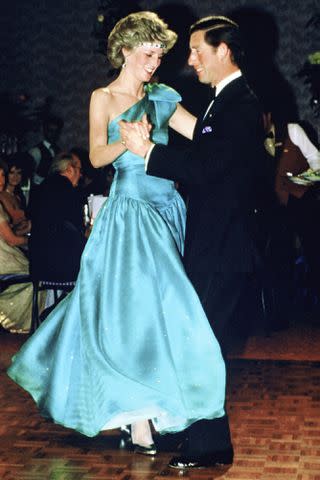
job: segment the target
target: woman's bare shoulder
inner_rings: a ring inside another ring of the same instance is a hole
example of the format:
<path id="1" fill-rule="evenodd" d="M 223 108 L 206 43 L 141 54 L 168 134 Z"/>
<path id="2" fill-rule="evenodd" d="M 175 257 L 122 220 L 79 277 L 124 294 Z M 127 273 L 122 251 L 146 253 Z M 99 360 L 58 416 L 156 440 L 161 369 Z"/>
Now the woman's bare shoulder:
<path id="1" fill-rule="evenodd" d="M 102 100 L 106 102 L 110 101 L 112 96 L 112 93 L 109 87 L 101 87 L 94 90 L 91 95 L 91 99 L 94 100 Z"/>
<path id="2" fill-rule="evenodd" d="M 109 87 L 111 86 L 105 86 L 107 87 L 102 87 L 98 88 L 92 92 L 91 99 L 91 106 L 100 110 L 101 109 L 105 109 L 112 110 L 114 107 L 115 98 L 111 88 Z"/>

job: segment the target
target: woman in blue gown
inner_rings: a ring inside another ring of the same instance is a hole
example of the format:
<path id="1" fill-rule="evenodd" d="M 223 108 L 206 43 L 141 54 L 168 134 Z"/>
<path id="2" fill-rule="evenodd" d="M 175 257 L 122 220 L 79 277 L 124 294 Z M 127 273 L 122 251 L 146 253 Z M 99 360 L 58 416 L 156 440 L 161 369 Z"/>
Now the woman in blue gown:
<path id="1" fill-rule="evenodd" d="M 162 56 L 175 44 L 176 36 L 155 13 L 141 12 L 126 17 L 116 24 L 108 39 L 108 57 L 113 66 L 122 67 L 118 76 L 109 86 L 93 92 L 90 108 L 90 154 L 93 165 L 99 167 L 113 162 L 116 171 L 109 198 L 100 211 L 82 256 L 80 272 L 74 290 L 55 309 L 15 356 L 8 372 L 9 376 L 31 394 L 43 415 L 58 423 L 93 437 L 103 430 L 132 425 L 133 443 L 154 454 L 148 419 L 152 420 L 155 429 L 161 433 L 181 431 L 197 420 L 224 416 L 225 380 L 225 366 L 220 350 L 197 296 L 185 273 L 182 262 L 185 221 L 185 206 L 172 181 L 145 175 L 143 160 L 126 150 L 120 139 L 118 122 L 138 120 L 146 113 L 153 126 L 152 135 L 153 142 L 168 143 L 168 124 L 191 139 L 196 119 L 181 107 L 178 93 L 165 85 L 148 83 L 161 61 Z"/>

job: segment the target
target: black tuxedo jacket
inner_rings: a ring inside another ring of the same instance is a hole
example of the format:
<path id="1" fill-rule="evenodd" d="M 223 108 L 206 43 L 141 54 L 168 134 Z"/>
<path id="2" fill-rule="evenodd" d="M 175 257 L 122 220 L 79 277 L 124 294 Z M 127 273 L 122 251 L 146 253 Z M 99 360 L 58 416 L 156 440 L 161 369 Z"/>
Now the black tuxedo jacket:
<path id="1" fill-rule="evenodd" d="M 34 279 L 57 281 L 75 281 L 79 271 L 81 255 L 86 241 L 83 231 L 82 207 L 79 194 L 68 179 L 56 173 L 44 180 L 40 185 L 35 187 L 30 200 L 30 215 L 32 223 L 30 245 L 30 272 Z"/>
<path id="2" fill-rule="evenodd" d="M 155 145 L 150 157 L 147 172 L 151 175 L 174 179 L 188 186 L 189 194 L 184 260 L 187 272 L 197 271 L 210 272 L 252 272 L 262 264 L 258 246 L 255 213 L 258 207 L 258 193 L 265 187 L 264 183 L 267 173 L 266 156 L 263 145 L 264 133 L 262 122 L 262 113 L 257 99 L 247 85 L 243 76 L 229 83 L 216 98 L 212 107 L 204 119 L 199 116 L 195 129 L 191 149 L 183 150 L 171 146 Z"/>

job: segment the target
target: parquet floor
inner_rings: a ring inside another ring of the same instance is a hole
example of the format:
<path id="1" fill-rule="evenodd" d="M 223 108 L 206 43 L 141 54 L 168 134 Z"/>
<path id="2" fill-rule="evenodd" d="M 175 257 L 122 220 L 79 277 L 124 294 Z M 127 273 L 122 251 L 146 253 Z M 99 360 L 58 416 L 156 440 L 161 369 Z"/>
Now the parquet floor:
<path id="1" fill-rule="evenodd" d="M 181 472 L 167 468 L 167 462 L 171 455 L 169 442 L 163 438 L 159 440 L 164 450 L 153 459 L 117 449 L 118 435 L 115 431 L 90 439 L 41 418 L 28 395 L 7 378 L 5 371 L 13 354 L 22 342 L 21 337 L 7 334 L 0 334 L 0 479 L 5 480 L 150 480 L 189 478 L 195 480 L 320 480 L 320 362 L 234 359 L 230 360 L 228 388 L 228 405 L 235 451 L 234 465 L 227 467 Z"/>

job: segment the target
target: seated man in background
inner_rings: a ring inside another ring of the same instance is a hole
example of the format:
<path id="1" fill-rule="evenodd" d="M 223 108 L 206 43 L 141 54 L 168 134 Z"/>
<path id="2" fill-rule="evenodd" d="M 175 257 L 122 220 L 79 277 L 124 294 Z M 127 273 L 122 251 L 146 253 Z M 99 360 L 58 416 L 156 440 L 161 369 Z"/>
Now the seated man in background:
<path id="1" fill-rule="evenodd" d="M 76 188 L 81 176 L 81 164 L 79 158 L 74 158 L 70 155 L 64 153 L 56 157 L 51 166 L 49 175 L 40 186 L 36 187 L 30 201 L 30 212 L 32 224 L 30 246 L 30 271 L 34 279 L 61 282 L 71 282 L 76 280 L 80 266 L 80 259 L 86 240 L 84 233 L 82 209 L 78 193 Z"/>
<path id="2" fill-rule="evenodd" d="M 82 176 L 79 183 L 79 193 L 81 197 L 83 205 L 87 203 L 88 197 L 91 195 L 99 195 L 108 196 L 114 175 L 114 168 L 112 164 L 107 165 L 98 169 L 93 167 L 89 157 L 88 150 L 82 147 L 72 147 L 69 151 L 73 158 L 79 158 L 82 166 Z"/>

